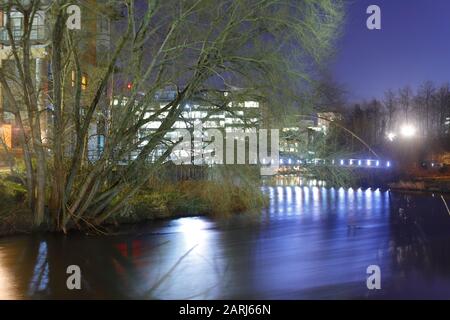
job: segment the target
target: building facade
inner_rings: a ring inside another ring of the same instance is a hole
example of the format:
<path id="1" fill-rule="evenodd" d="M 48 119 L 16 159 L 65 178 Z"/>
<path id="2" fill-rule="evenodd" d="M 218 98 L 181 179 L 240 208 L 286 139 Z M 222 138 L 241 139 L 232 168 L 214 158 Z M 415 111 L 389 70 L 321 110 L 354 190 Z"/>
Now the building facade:
<path id="1" fill-rule="evenodd" d="M 81 20 L 81 29 L 72 31 L 78 33 L 81 40 L 77 45 L 79 51 L 82 71 L 82 102 L 89 103 L 89 92 L 88 88 L 90 79 L 96 71 L 96 66 L 101 62 L 105 61 L 110 53 L 110 46 L 111 22 L 107 15 L 101 13 L 100 6 L 109 1 L 80 0 Z M 52 111 L 52 71 L 50 62 L 51 38 L 49 20 L 46 13 L 53 1 L 43 1 L 42 10 L 37 11 L 32 26 L 30 37 L 32 65 L 34 71 L 35 87 L 39 91 L 38 104 L 38 109 L 40 113 L 41 135 L 44 143 L 51 133 L 53 120 Z M 19 129 L 3 92 L 4 89 L 0 86 L 0 122 L 1 132 L 8 148 L 12 150 L 20 148 L 18 133 Z M 2 11 L 0 6 L 0 67 L 7 74 L 17 73 L 15 62 L 12 57 L 11 40 L 6 29 L 7 15 Z M 23 35 L 23 14 L 13 9 L 10 13 L 13 40 L 18 41 Z M 95 136 L 102 126 L 95 122 L 90 127 L 91 134 Z M 72 81 L 68 84 L 67 92 L 70 93 L 71 87 L 75 85 L 74 72 L 72 70 Z M 26 119 L 25 111 L 22 118 Z"/>
<path id="2" fill-rule="evenodd" d="M 175 122 L 170 131 L 165 134 L 165 139 L 174 142 L 179 139 L 179 133 L 176 129 L 185 129 L 189 131 L 194 135 L 199 134 L 193 129 L 201 127 L 205 131 L 209 129 L 219 129 L 225 138 L 227 133 L 240 132 L 249 132 L 257 130 L 261 125 L 261 110 L 259 101 L 250 100 L 229 102 L 226 108 L 219 108 L 215 105 L 211 103 L 205 97 L 200 96 L 189 99 L 181 104 L 182 111 L 179 117 Z M 146 108 L 146 112 L 143 118 L 149 118 L 158 112 L 176 98 L 176 91 L 170 90 L 160 90 L 155 94 L 154 99 Z M 164 120 L 169 112 L 165 111 L 159 114 L 154 120 L 149 121 L 140 128 L 136 140 L 141 142 L 141 147 L 144 147 L 148 142 L 145 138 L 156 132 Z M 149 160 L 152 162 L 161 157 L 167 149 L 164 145 L 160 145 L 152 153 Z M 169 157 L 169 161 L 176 161 L 187 156 L 178 151 L 174 151 Z M 126 98 L 122 97 L 113 100 L 113 105 L 116 107 L 127 102 Z M 205 161 L 192 156 L 192 164 L 205 164 Z M 203 149 L 208 143 L 200 145 L 193 145 L 192 149 Z M 137 150 L 130 158 L 135 158 L 140 150 Z M 223 92 L 225 98 L 230 92 Z"/>

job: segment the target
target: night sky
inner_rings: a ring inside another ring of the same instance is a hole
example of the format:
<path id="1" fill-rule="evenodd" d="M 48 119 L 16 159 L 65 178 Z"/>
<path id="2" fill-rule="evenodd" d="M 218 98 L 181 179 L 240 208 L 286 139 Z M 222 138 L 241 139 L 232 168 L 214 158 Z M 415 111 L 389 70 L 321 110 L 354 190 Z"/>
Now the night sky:
<path id="1" fill-rule="evenodd" d="M 424 80 L 430 80 L 439 85 L 446 82 L 450 82 L 450 0 L 353 0 L 348 4 L 347 21 L 341 38 L 338 43 L 338 50 L 331 66 L 332 73 L 337 81 L 345 87 L 350 101 L 383 97 L 385 90 L 391 88 L 395 90 L 409 84 L 415 90 Z M 367 7 L 373 4 L 378 5 L 381 9 L 381 30 L 367 30 L 366 21 L 369 16 L 366 12 Z"/>

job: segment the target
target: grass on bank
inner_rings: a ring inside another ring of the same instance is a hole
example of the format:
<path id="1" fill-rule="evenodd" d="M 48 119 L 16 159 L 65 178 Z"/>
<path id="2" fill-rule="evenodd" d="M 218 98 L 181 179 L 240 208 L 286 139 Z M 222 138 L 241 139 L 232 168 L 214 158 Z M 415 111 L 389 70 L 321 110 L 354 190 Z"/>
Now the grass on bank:
<path id="1" fill-rule="evenodd" d="M 156 219 L 199 215 L 226 216 L 237 213 L 260 209 L 268 204 L 268 199 L 262 193 L 259 187 L 255 185 L 251 187 L 247 185 L 237 186 L 231 182 L 221 181 L 198 181 L 192 180 L 176 182 L 166 182 L 160 180 L 151 182 L 132 199 L 126 210 L 106 221 L 106 224 L 136 223 L 142 221 Z M 33 219 L 32 215 L 26 205 L 26 190 L 22 185 L 5 177 L 0 177 L 0 235 L 7 235 L 17 233 L 31 232 Z"/>
<path id="2" fill-rule="evenodd" d="M 149 220 L 159 218 L 164 218 L 190 216 L 198 215 L 219 216 L 221 217 L 262 208 L 268 204 L 268 198 L 261 191 L 259 187 L 250 188 L 247 186 L 237 186 L 229 182 L 205 181 L 194 181 L 189 180 L 172 183 L 151 184 L 142 190 L 131 202 L 128 210 L 124 211 L 118 220 L 136 221 Z"/>

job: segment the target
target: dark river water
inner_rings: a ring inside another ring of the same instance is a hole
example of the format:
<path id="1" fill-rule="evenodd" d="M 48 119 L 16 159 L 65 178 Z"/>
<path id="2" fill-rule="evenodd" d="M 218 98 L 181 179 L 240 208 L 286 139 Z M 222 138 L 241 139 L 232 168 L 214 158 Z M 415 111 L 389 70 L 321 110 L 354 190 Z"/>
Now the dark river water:
<path id="1" fill-rule="evenodd" d="M 450 298 L 450 216 L 440 195 L 400 194 L 375 190 L 325 188 L 320 186 L 276 186 L 263 188 L 270 196 L 270 206 L 257 214 L 240 215 L 226 220 L 193 217 L 162 221 L 136 227 L 128 235 L 90 236 L 75 234 L 64 236 L 51 234 L 0 238 L 0 299 L 83 298 L 194 299 L 333 299 L 356 298 L 369 299 L 392 298 Z M 79 265 L 81 272 L 81 290 L 68 290 L 66 284 L 68 265 Z M 367 269 L 372 264 L 380 267 L 381 290 L 369 290 L 366 285 Z"/>

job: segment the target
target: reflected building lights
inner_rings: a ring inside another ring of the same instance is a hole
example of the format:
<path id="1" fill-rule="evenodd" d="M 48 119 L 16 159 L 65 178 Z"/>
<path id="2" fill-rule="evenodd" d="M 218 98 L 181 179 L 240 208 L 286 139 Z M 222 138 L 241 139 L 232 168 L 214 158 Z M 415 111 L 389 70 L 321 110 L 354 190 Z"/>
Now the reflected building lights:
<path id="1" fill-rule="evenodd" d="M 284 187 L 278 186 L 277 189 L 277 197 L 278 201 L 282 201 L 284 197 L 283 198 Z"/>
<path id="2" fill-rule="evenodd" d="M 315 186 L 311 189 L 312 194 L 312 198 L 314 203 L 316 203 L 318 201 L 319 197 L 319 188 Z"/>
<path id="3" fill-rule="evenodd" d="M 30 283 L 28 293 L 30 296 L 39 292 L 43 291 L 47 288 L 49 280 L 49 269 L 47 257 L 48 253 L 47 243 L 45 241 L 41 241 L 39 245 L 39 249 L 34 270 L 32 279 Z"/>
<path id="4" fill-rule="evenodd" d="M 307 207 L 309 203 L 309 199 L 310 195 L 309 196 L 310 188 L 306 186 L 304 186 L 303 189 L 303 197 L 305 206 Z"/>
<path id="5" fill-rule="evenodd" d="M 0 248 L 0 300 L 9 300 L 17 298 L 17 297 L 14 291 L 13 280 L 12 275 L 9 270 L 4 264 L 6 260 L 2 251 L 4 249 Z"/>
<path id="6" fill-rule="evenodd" d="M 290 211 L 291 207 L 290 208 L 289 204 L 291 204 L 292 200 L 293 187 L 292 186 L 288 186 L 288 188 L 287 186 L 285 190 L 286 192 L 286 204 L 287 206 L 288 204 L 287 211 Z"/>

